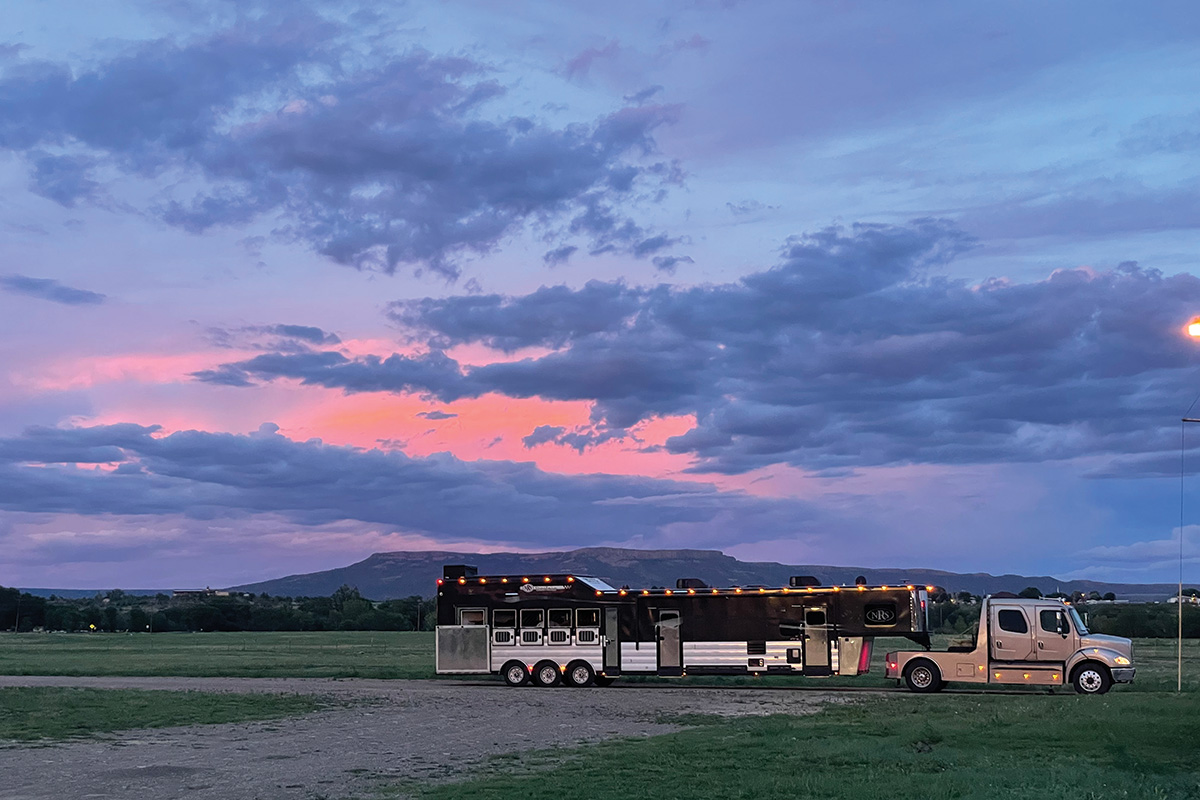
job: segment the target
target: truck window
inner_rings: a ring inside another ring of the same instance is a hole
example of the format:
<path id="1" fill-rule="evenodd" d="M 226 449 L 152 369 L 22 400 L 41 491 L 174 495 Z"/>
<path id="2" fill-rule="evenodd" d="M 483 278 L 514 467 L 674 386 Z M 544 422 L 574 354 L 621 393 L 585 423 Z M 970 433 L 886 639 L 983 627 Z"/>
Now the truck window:
<path id="1" fill-rule="evenodd" d="M 572 614 L 571 609 L 551 609 L 548 613 L 548 623 L 550 627 L 563 627 L 570 628 L 572 623 Z"/>
<path id="2" fill-rule="evenodd" d="M 1040 610 L 1039 619 L 1041 629 L 1046 632 L 1053 633 L 1060 633 L 1059 620 L 1062 619 L 1063 624 L 1062 628 L 1064 632 L 1069 631 L 1069 627 L 1065 623 L 1065 618 L 1061 618 L 1059 610 L 1049 609 Z"/>
<path id="3" fill-rule="evenodd" d="M 493 627 L 500 628 L 516 628 L 516 609 L 498 609 L 493 611 Z"/>
<path id="4" fill-rule="evenodd" d="M 824 610 L 806 610 L 805 615 L 805 626 L 824 626 L 826 623 L 826 615 Z"/>
<path id="5" fill-rule="evenodd" d="M 521 628 L 542 628 L 543 611 L 540 609 L 522 609 L 520 613 Z"/>
<path id="6" fill-rule="evenodd" d="M 998 623 L 1001 630 L 1017 633 L 1028 633 L 1028 627 L 1024 616 L 1021 611 L 1013 609 L 998 610 Z"/>

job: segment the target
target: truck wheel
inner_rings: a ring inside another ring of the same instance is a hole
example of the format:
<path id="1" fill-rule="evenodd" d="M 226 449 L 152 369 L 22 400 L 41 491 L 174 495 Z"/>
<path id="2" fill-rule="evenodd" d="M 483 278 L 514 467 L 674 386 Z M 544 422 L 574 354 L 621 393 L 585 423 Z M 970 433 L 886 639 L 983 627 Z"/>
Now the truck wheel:
<path id="1" fill-rule="evenodd" d="M 1086 662 L 1075 669 L 1072 676 L 1072 682 L 1077 692 L 1083 694 L 1104 694 L 1109 690 L 1112 684 L 1111 674 L 1106 666 L 1095 662 Z"/>
<path id="2" fill-rule="evenodd" d="M 569 664 L 563 676 L 567 684 L 574 687 L 586 687 L 591 685 L 595 678 L 595 672 L 587 662 L 580 660 Z"/>
<path id="3" fill-rule="evenodd" d="M 501 673 L 506 683 L 511 686 L 521 686 L 526 684 L 529 679 L 529 673 L 525 664 L 519 661 L 510 661 L 504 665 Z"/>
<path id="4" fill-rule="evenodd" d="M 936 664 L 926 659 L 919 659 L 909 664 L 906 669 L 904 675 L 905 682 L 911 691 L 917 693 L 932 693 L 940 690 L 943 685 L 941 674 Z"/>
<path id="5" fill-rule="evenodd" d="M 601 675 L 595 675 L 593 678 L 594 685 L 598 687 L 606 687 L 611 686 L 615 679 L 612 677 Z"/>
<path id="6" fill-rule="evenodd" d="M 534 668 L 532 675 L 533 680 L 536 685 L 543 687 L 551 687 L 556 685 L 560 682 L 561 674 L 557 664 L 551 661 L 544 661 L 538 663 Z"/>

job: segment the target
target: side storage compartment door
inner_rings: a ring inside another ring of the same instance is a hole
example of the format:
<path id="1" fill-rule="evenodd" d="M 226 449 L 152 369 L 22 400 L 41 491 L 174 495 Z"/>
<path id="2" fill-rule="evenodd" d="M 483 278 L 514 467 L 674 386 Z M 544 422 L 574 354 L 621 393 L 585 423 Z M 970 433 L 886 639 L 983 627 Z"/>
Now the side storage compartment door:
<path id="1" fill-rule="evenodd" d="M 461 625 L 457 626 L 438 626 L 436 632 L 435 669 L 438 674 L 490 674 L 490 631 L 487 625 Z"/>

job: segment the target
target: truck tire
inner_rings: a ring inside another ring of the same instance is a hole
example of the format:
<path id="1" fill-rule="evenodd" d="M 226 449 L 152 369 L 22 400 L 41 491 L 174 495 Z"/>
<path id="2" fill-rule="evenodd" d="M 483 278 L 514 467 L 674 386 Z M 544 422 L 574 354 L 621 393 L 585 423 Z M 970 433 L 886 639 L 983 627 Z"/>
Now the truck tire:
<path id="1" fill-rule="evenodd" d="M 1076 691 L 1081 694 L 1104 694 L 1111 688 L 1112 682 L 1111 674 L 1105 665 L 1095 662 L 1084 662 L 1075 668 L 1072 674 L 1072 682 Z"/>
<path id="2" fill-rule="evenodd" d="M 944 685 L 940 671 L 936 664 L 927 659 L 916 659 L 905 668 L 904 679 L 910 691 L 917 693 L 930 693 L 940 691 Z"/>
<path id="3" fill-rule="evenodd" d="M 561 673 L 557 664 L 548 660 L 537 663 L 532 672 L 532 679 L 535 684 L 542 687 L 552 687 L 558 685 L 561 679 Z"/>
<path id="4" fill-rule="evenodd" d="M 591 666 L 585 661 L 579 660 L 570 663 L 563 675 L 565 682 L 569 685 L 575 687 L 586 687 L 592 685 L 595 678 L 595 673 Z"/>
<path id="5" fill-rule="evenodd" d="M 514 660 L 506 663 L 502 669 L 501 674 L 506 683 L 511 686 L 522 686 L 529 682 L 529 673 L 525 664 L 519 661 Z"/>

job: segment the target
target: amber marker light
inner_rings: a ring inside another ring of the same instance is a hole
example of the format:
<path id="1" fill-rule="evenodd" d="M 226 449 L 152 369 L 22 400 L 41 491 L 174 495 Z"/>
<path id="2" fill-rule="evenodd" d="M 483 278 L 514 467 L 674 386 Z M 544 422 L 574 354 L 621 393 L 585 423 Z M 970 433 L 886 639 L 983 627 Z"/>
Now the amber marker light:
<path id="1" fill-rule="evenodd" d="M 744 591 L 740 588 L 736 588 L 735 591 L 735 593 L 740 594 Z"/>
<path id="2" fill-rule="evenodd" d="M 544 582 L 546 583 L 550 583 L 551 579 L 550 576 L 545 576 L 544 578 Z"/>
<path id="3" fill-rule="evenodd" d="M 642 590 L 641 594 L 645 596 L 649 595 L 651 593 L 647 590 Z"/>
<path id="4" fill-rule="evenodd" d="M 602 596 L 603 592 L 600 590 L 596 590 L 595 595 L 598 597 Z"/>
<path id="5" fill-rule="evenodd" d="M 459 578 L 458 580 L 459 584 L 465 585 L 466 581 L 466 579 L 464 578 Z"/>
<path id="6" fill-rule="evenodd" d="M 487 582 L 486 578 L 480 578 L 479 581 L 480 584 L 486 584 Z"/>
<path id="7" fill-rule="evenodd" d="M 927 585 L 925 588 L 927 592 L 933 592 L 935 588 L 931 585 Z"/>
<path id="8" fill-rule="evenodd" d="M 619 591 L 619 596 L 623 596 L 627 595 L 627 590 L 623 589 L 622 589 L 620 590 Z"/>
<path id="9" fill-rule="evenodd" d="M 501 579 L 501 583 L 508 583 L 508 579 L 505 577 Z"/>
<path id="10" fill-rule="evenodd" d="M 713 588 L 711 593 L 714 595 L 715 595 L 719 594 L 719 590 L 715 588 Z"/>

